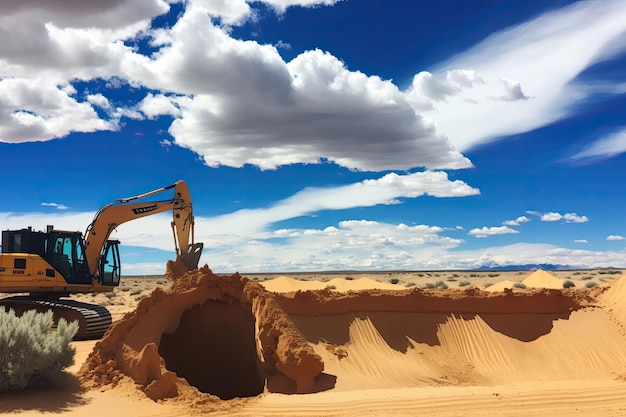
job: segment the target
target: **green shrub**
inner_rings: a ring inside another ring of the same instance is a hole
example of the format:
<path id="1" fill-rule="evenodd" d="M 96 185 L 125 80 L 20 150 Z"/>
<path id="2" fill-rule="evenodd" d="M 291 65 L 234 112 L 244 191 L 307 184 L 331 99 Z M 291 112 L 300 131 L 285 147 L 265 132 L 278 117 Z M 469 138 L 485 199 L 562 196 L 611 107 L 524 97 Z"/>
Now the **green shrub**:
<path id="1" fill-rule="evenodd" d="M 394 284 L 394 285 L 399 283 L 399 279 L 397 278 L 392 278 L 388 281 L 392 284 Z"/>
<path id="2" fill-rule="evenodd" d="M 522 289 L 526 289 L 526 285 L 524 283 L 520 282 L 515 282 L 513 285 L 514 288 Z"/>
<path id="3" fill-rule="evenodd" d="M 414 282 L 409 282 L 405 284 L 405 288 L 406 286 L 407 288 L 415 286 L 417 284 Z"/>
<path id="4" fill-rule="evenodd" d="M 570 280 L 567 280 L 563 282 L 563 288 L 571 288 L 575 287 L 575 283 L 574 282 Z"/>
<path id="5" fill-rule="evenodd" d="M 345 276 L 345 280 L 354 280 L 354 277 L 350 276 Z"/>
<path id="6" fill-rule="evenodd" d="M 467 286 L 471 284 L 469 281 L 464 280 L 464 281 L 459 282 L 458 286 L 461 287 Z"/>
<path id="7" fill-rule="evenodd" d="M 69 343 L 78 330 L 78 322 L 67 323 L 63 318 L 59 320 L 56 330 L 52 330 L 53 320 L 53 314 L 50 310 L 45 313 L 39 313 L 34 310 L 27 311 L 19 318 L 12 309 L 7 312 L 4 307 L 0 307 L 0 391 L 16 389 L 23 389 L 30 386 L 54 385 L 63 374 L 63 369 L 73 364 L 75 349 L 70 347 Z"/>
<path id="8" fill-rule="evenodd" d="M 592 288 L 598 285 L 596 282 L 590 281 L 591 282 L 587 282 L 585 285 L 586 288 Z"/>

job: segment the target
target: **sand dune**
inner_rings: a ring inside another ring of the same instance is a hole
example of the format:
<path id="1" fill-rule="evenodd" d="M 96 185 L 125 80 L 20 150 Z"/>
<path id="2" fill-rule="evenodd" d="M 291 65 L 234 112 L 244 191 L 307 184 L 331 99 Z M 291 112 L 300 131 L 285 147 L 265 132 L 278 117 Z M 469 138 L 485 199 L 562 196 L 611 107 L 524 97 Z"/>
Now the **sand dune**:
<path id="1" fill-rule="evenodd" d="M 267 291 L 282 293 L 311 290 L 320 290 L 328 288 L 339 292 L 356 291 L 372 289 L 404 290 L 405 287 L 384 282 L 377 281 L 373 279 L 365 277 L 356 279 L 348 280 L 344 278 L 334 278 L 328 281 L 308 281 L 298 280 L 285 276 L 281 276 L 261 283 Z"/>
<path id="2" fill-rule="evenodd" d="M 555 277 L 549 273 L 545 271 L 541 270 L 537 270 L 521 282 L 527 287 L 530 288 L 548 288 L 559 289 L 563 288 L 563 281 Z"/>
<path id="3" fill-rule="evenodd" d="M 441 290 L 410 288 L 364 277 L 356 279 L 335 278 L 324 282 L 298 280 L 285 276 L 257 283 L 239 275 L 216 276 L 207 268 L 180 276 L 173 274 L 171 287 L 154 291 L 118 321 L 100 342 L 74 342 L 81 363 L 70 370 L 78 374 L 84 391 L 73 388 L 59 397 L 68 399 L 52 412 L 70 415 L 150 415 L 213 415 L 270 416 L 315 415 L 340 416 L 426 415 L 501 416 L 623 415 L 626 403 L 626 276 L 592 289 L 563 289 L 563 280 L 541 270 L 526 275 L 522 281 L 504 280 L 483 291 L 477 288 Z M 46 407 L 30 408 L 17 396 L 0 398 L 0 413 L 17 410 L 19 415 L 37 415 Z"/>

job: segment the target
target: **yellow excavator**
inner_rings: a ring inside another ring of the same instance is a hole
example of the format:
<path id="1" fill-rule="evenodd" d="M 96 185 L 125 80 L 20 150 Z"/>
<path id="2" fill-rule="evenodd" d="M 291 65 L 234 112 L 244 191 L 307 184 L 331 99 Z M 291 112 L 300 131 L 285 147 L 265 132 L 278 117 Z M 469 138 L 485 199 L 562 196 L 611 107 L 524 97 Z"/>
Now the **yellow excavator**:
<path id="1" fill-rule="evenodd" d="M 53 310 L 55 322 L 60 318 L 79 321 L 79 329 L 75 339 L 92 339 L 101 337 L 110 326 L 112 321 L 110 312 L 103 306 L 62 298 L 77 293 L 110 292 L 120 284 L 120 271 L 119 240 L 109 239 L 113 229 L 125 222 L 171 210 L 173 214 L 172 228 L 177 261 L 183 264 L 190 270 L 197 269 L 203 247 L 203 243 L 194 243 L 194 218 L 189 190 L 185 181 L 178 181 L 172 185 L 132 197 L 119 199 L 102 207 L 97 213 L 85 232 L 55 230 L 53 226 L 48 226 L 46 231 L 35 231 L 30 227 L 26 229 L 2 231 L 2 251 L 0 255 L 0 293 L 28 293 L 28 295 L 13 296 L 0 299 L 0 308 L 4 306 L 14 309 L 18 314 L 31 309 L 42 311 Z M 157 201 L 149 201 L 149 197 L 173 189 L 173 198 Z"/>

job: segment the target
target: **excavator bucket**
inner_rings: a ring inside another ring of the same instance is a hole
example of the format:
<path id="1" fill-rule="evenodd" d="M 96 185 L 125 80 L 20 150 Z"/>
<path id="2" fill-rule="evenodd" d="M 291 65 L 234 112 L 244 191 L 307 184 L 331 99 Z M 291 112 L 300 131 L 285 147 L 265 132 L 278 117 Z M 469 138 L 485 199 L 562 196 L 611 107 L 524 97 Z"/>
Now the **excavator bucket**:
<path id="1" fill-rule="evenodd" d="M 203 243 L 199 242 L 188 245 L 187 252 L 184 252 L 177 256 L 176 261 L 181 263 L 187 267 L 190 271 L 198 269 L 198 265 L 200 257 L 202 253 L 203 247 Z"/>

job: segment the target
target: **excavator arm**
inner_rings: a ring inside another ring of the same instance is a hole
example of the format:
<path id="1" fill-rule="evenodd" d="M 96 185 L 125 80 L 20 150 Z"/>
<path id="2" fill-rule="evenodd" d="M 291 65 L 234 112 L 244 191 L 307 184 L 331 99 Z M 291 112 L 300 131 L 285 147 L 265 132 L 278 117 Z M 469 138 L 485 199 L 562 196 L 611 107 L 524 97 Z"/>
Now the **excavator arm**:
<path id="1" fill-rule="evenodd" d="M 126 222 L 170 210 L 173 212 L 172 228 L 173 232 L 177 261 L 183 263 L 190 271 L 197 268 L 203 245 L 202 243 L 194 243 L 194 219 L 190 194 L 187 184 L 181 180 L 171 185 L 136 196 L 119 199 L 101 208 L 97 213 L 92 222 L 87 228 L 85 235 L 85 256 L 92 276 L 98 276 L 99 262 L 102 251 L 113 230 L 118 226 Z M 173 189 L 174 195 L 170 200 L 151 201 L 145 201 L 150 197 L 161 193 Z"/>

